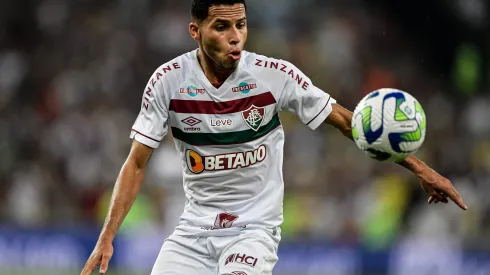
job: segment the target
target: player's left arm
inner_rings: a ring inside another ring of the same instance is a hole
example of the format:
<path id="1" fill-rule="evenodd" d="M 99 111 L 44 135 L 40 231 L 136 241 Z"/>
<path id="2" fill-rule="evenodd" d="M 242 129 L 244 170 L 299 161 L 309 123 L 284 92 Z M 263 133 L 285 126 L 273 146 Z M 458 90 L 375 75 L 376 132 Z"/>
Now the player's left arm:
<path id="1" fill-rule="evenodd" d="M 461 197 L 452 184 L 448 179 L 442 176 L 416 157 L 412 155 L 397 163 L 413 172 L 420 180 L 421 185 L 425 192 L 430 196 L 428 200 L 428 204 L 441 202 L 448 203 L 448 198 L 455 202 L 462 209 L 466 210 L 467 208 Z M 340 130 L 343 135 L 352 140 L 353 141 L 351 124 L 353 113 L 345 108 L 344 108 L 338 104 L 332 104 L 332 110 L 324 122 Z"/>
<path id="2" fill-rule="evenodd" d="M 352 112 L 340 106 L 331 96 L 320 89 L 313 84 L 310 79 L 291 63 L 285 61 L 281 61 L 281 70 L 268 69 L 269 72 L 275 72 L 284 79 L 284 87 L 280 93 L 278 105 L 280 110 L 292 112 L 297 115 L 300 120 L 312 130 L 316 129 L 324 121 L 340 130 L 348 139 L 353 139 L 351 126 L 352 116 Z M 422 187 L 430 196 L 429 203 L 448 202 L 448 197 L 463 209 L 468 209 L 455 189 L 450 181 L 433 170 L 424 163 L 413 156 L 409 156 L 403 161 L 398 163 L 402 166 L 410 170 L 419 177 Z"/>

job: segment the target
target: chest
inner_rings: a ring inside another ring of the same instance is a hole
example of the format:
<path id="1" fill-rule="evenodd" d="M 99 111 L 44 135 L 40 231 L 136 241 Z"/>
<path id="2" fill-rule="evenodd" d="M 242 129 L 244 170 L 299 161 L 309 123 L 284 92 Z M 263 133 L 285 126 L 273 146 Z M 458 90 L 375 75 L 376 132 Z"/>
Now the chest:
<path id="1" fill-rule="evenodd" d="M 174 137 L 190 144 L 200 145 L 234 144 L 248 141 L 266 133 L 273 127 L 277 127 L 279 123 L 277 111 L 277 102 L 271 90 L 266 86 L 256 82 L 252 79 L 245 79 L 235 83 L 226 83 L 218 89 L 213 90 L 195 80 L 191 80 L 179 86 L 178 91 L 170 101 L 169 106 L 169 123 Z"/>

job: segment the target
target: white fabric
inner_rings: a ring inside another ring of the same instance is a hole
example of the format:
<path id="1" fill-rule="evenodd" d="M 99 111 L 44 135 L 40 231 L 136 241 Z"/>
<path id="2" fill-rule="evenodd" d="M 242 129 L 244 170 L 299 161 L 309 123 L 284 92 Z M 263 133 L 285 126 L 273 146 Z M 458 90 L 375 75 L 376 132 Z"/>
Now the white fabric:
<path id="1" fill-rule="evenodd" d="M 133 127 L 131 138 L 156 149 L 171 126 L 176 148 L 180 152 L 186 198 L 186 205 L 175 233 L 179 235 L 211 236 L 216 235 L 235 235 L 246 229 L 279 227 L 283 223 L 282 206 L 284 185 L 282 169 L 283 159 L 284 132 L 278 121 L 278 112 L 282 110 L 293 112 L 311 129 L 317 128 L 331 112 L 334 100 L 326 93 L 314 86 L 300 70 L 288 62 L 267 57 L 244 51 L 236 71 L 218 88 L 213 87 L 204 74 L 197 59 L 197 49 L 166 63 L 156 70 L 144 91 L 141 111 Z"/>
<path id="2" fill-rule="evenodd" d="M 250 230 L 237 236 L 215 237 L 211 236 L 207 237 L 198 237 L 171 235 L 164 243 L 152 270 L 151 275 L 240 275 L 244 274 L 249 275 L 272 275 L 272 271 L 275 265 L 278 260 L 277 253 L 279 241 L 278 232 L 274 235 L 270 232 L 259 230 Z"/>

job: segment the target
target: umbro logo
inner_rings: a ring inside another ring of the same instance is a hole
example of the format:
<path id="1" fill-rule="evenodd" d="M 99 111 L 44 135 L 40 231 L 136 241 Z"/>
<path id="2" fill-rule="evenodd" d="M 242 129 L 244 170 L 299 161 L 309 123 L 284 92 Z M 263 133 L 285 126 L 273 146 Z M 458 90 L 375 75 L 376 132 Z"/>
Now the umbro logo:
<path id="1" fill-rule="evenodd" d="M 200 119 L 191 116 L 186 118 L 182 120 L 181 121 L 181 122 L 191 127 L 187 127 L 183 128 L 184 131 L 188 131 L 193 132 L 200 131 L 202 130 L 198 127 L 193 127 L 195 126 L 202 122 Z"/>
<path id="2" fill-rule="evenodd" d="M 202 122 L 202 121 L 194 117 L 190 116 L 191 117 L 188 117 L 180 121 L 187 125 L 192 127 L 193 126 L 194 126 Z"/>

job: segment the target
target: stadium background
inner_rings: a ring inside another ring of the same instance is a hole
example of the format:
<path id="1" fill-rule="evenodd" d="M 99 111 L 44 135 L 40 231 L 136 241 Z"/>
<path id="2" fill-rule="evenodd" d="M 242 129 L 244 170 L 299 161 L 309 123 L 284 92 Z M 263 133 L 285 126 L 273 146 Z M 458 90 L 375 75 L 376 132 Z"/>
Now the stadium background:
<path id="1" fill-rule="evenodd" d="M 358 274 L 381 275 L 427 274 L 464 275 L 490 274 L 490 181 L 490 4 L 483 0 L 417 1 L 347 0 L 248 0 L 249 39 L 248 50 L 289 60 L 300 68 L 320 87 L 350 109 L 368 92 L 380 87 L 395 87 L 408 91 L 420 101 L 428 116 L 428 136 L 418 156 L 453 181 L 470 208 L 465 213 L 453 205 L 428 205 L 415 177 L 399 166 L 371 161 L 332 127 L 324 126 L 312 133 L 289 114 L 281 114 L 287 138 L 284 165 L 286 192 L 284 204 L 285 216 L 279 262 L 275 274 L 294 275 L 332 274 L 345 275 Z M 78 274 L 97 238 L 116 176 L 129 150 L 129 132 L 139 110 L 144 86 L 155 67 L 197 46 L 188 35 L 189 1 L 135 0 L 102 1 L 88 0 L 0 0 L 0 274 Z M 184 205 L 179 158 L 169 137 L 154 154 L 142 191 L 118 236 L 110 274 L 148 274 L 162 242 L 175 226 Z"/>

